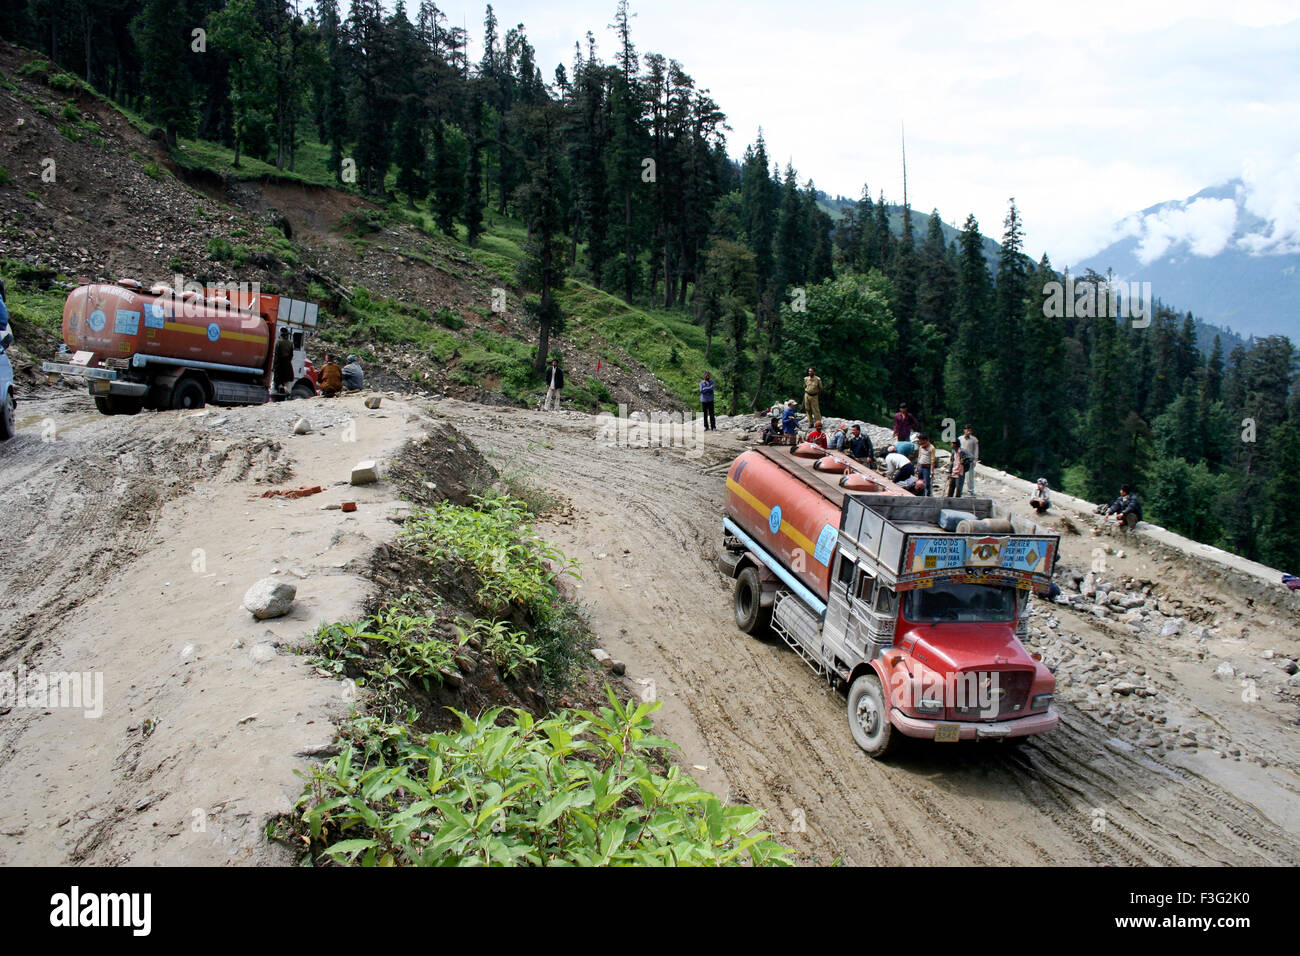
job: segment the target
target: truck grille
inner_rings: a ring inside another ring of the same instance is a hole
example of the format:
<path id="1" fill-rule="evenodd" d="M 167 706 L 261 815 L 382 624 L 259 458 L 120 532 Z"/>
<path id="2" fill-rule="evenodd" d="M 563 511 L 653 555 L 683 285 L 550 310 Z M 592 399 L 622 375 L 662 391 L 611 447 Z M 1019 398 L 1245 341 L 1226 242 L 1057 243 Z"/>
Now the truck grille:
<path id="1" fill-rule="evenodd" d="M 962 688 L 975 687 L 974 697 L 968 692 L 953 701 L 954 705 L 951 709 L 955 719 L 966 720 L 1002 720 L 1024 716 L 1028 708 L 1028 698 L 1034 675 L 1032 670 L 1009 670 L 992 672 L 976 670 L 962 673 Z M 991 717 L 982 705 L 985 700 L 991 702 L 991 673 L 996 673 L 997 689 L 1000 693 L 996 715 Z M 985 690 L 983 686 L 984 681 L 990 681 L 990 686 Z M 954 706 L 960 702 L 966 706 Z M 973 680 L 966 675 L 975 675 Z"/>

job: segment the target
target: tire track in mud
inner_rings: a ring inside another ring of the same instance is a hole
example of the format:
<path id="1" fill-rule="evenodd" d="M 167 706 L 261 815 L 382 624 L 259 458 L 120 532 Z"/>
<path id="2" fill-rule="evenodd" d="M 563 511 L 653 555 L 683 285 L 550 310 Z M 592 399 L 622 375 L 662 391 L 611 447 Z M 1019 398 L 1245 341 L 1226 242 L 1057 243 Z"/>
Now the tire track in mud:
<path id="1" fill-rule="evenodd" d="M 844 695 L 831 691 L 780 641 L 756 641 L 735 629 L 725 582 L 712 561 L 718 541 L 727 466 L 745 446 L 717 432 L 700 458 L 683 457 L 681 450 L 611 447 L 597 442 L 595 419 L 515 412 L 506 419 L 498 410 L 446 400 L 433 411 L 476 422 L 478 445 L 534 466 L 533 481 L 572 500 L 576 512 L 571 524 L 542 530 L 583 564 L 584 590 L 607 646 L 622 629 L 622 655 L 636 675 L 661 675 L 671 682 L 730 787 L 730 798 L 768 810 L 766 824 L 806 862 L 826 863 L 835 858 L 854 865 L 917 864 L 1293 865 L 1300 861 L 1296 840 L 1243 801 L 1194 773 L 1112 745 L 1104 726 L 1066 704 L 1058 730 L 1014 749 L 983 745 L 946 748 L 914 743 L 887 765 L 871 760 L 854 745 L 846 726 Z M 807 832 L 791 832 L 791 812 L 803 810 Z"/>

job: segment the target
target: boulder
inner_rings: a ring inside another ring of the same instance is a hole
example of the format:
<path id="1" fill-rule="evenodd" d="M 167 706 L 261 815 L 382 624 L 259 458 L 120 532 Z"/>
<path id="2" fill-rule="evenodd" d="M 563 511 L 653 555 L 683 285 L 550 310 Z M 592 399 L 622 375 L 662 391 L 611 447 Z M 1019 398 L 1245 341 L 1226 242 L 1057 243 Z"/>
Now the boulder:
<path id="1" fill-rule="evenodd" d="M 1170 637 L 1175 636 L 1181 633 L 1185 622 L 1179 618 L 1175 618 L 1165 622 L 1161 628 L 1160 637 Z"/>
<path id="2" fill-rule="evenodd" d="M 351 485 L 363 485 L 373 483 L 378 481 L 378 473 L 377 464 L 374 460 L 360 461 L 352 470 L 351 477 Z"/>
<path id="3" fill-rule="evenodd" d="M 380 396 L 369 396 L 364 401 L 364 406 L 368 409 L 377 409 L 381 407 L 382 400 Z"/>
<path id="4" fill-rule="evenodd" d="M 304 418 L 300 418 L 295 422 L 293 430 L 295 435 L 306 435 L 311 433 L 312 429 L 310 423 Z"/>
<path id="5" fill-rule="evenodd" d="M 296 585 L 271 578 L 264 578 L 252 585 L 245 594 L 243 601 L 244 606 L 256 619 L 263 620 L 283 616 L 289 612 L 296 596 Z"/>

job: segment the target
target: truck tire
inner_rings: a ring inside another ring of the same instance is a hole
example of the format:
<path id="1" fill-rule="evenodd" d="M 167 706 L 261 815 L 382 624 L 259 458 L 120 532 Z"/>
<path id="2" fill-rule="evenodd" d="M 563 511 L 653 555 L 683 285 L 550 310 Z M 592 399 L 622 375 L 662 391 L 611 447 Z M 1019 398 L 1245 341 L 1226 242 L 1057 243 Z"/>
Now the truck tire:
<path id="1" fill-rule="evenodd" d="M 736 621 L 738 628 L 746 633 L 757 636 L 765 632 L 770 620 L 770 609 L 762 607 L 761 601 L 762 591 L 758 570 L 752 566 L 747 566 L 738 577 L 733 594 Z"/>
<path id="2" fill-rule="evenodd" d="M 289 395 L 290 399 L 296 400 L 312 398 L 315 394 L 309 385 L 303 382 L 299 382 L 292 389 Z"/>
<path id="3" fill-rule="evenodd" d="M 874 671 L 868 671 L 854 680 L 848 692 L 847 710 L 850 729 L 855 742 L 873 759 L 882 759 L 895 748 L 898 740 L 888 719 L 889 708 L 880 680 Z"/>
<path id="4" fill-rule="evenodd" d="M 116 414 L 116 409 L 108 397 L 102 396 L 96 396 L 94 399 L 95 405 L 99 412 L 104 415 L 112 415 Z"/>
<path id="5" fill-rule="evenodd" d="M 0 441 L 6 441 L 13 437 L 16 433 L 14 400 L 11 393 L 7 392 L 0 400 Z"/>
<path id="6" fill-rule="evenodd" d="M 206 393 L 202 384 L 194 378 L 182 378 L 173 388 L 170 405 L 171 409 L 196 409 L 204 407 L 206 400 Z"/>

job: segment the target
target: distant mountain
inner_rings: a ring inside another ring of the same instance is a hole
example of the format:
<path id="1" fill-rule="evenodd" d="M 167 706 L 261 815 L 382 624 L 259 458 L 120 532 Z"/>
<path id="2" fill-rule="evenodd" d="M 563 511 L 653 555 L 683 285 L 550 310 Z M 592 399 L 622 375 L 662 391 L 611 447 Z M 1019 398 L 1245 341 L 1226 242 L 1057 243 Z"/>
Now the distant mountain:
<path id="1" fill-rule="evenodd" d="M 1186 199 L 1160 203 L 1129 216 L 1115 226 L 1116 240 L 1100 252 L 1070 267 L 1076 276 L 1090 267 L 1102 274 L 1111 269 L 1118 280 L 1150 282 L 1155 297 L 1180 310 L 1189 310 L 1199 319 L 1227 327 L 1245 336 L 1286 335 L 1296 340 L 1300 331 L 1300 238 L 1285 201 L 1271 207 L 1279 211 L 1270 219 L 1251 210 L 1270 207 L 1256 187 L 1236 179 L 1201 191 Z"/>

